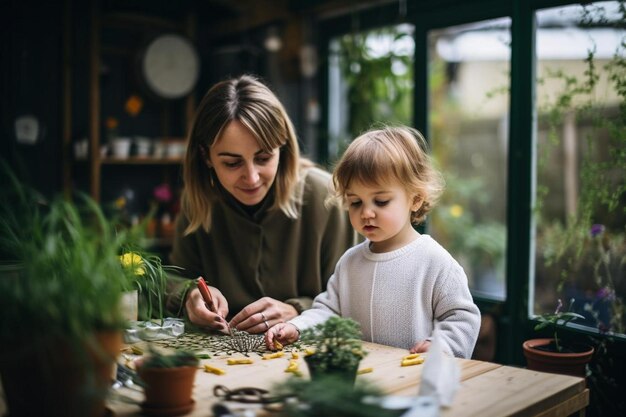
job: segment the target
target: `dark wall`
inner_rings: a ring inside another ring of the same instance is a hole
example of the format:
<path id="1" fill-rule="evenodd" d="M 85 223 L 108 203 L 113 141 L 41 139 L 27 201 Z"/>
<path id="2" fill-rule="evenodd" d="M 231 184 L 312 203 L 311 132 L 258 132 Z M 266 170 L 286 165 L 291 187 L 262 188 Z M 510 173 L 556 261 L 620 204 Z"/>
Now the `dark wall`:
<path id="1" fill-rule="evenodd" d="M 0 147 L 2 155 L 22 178 L 47 195 L 53 194 L 61 189 L 61 129 L 62 111 L 61 104 L 62 80 L 61 76 L 63 3 L 55 1 L 47 2 L 33 0 L 7 0 L 0 6 L 2 41 L 0 45 L 0 78 L 1 82 L 0 105 L 1 128 Z M 39 121 L 39 133 L 36 143 L 31 145 L 17 143 L 14 125 L 17 118 L 26 115 L 33 115 Z"/>

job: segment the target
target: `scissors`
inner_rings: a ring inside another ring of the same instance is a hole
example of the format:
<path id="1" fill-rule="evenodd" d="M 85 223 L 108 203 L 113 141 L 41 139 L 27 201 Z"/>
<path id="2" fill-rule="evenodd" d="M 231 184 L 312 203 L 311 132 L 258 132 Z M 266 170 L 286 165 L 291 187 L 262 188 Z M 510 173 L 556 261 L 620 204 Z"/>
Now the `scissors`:
<path id="1" fill-rule="evenodd" d="M 268 390 L 252 387 L 244 387 L 231 390 L 223 385 L 215 385 L 213 391 L 214 395 L 224 401 L 231 401 L 250 404 L 256 403 L 257 404 L 268 404 L 282 401 L 284 398 L 270 395 Z"/>

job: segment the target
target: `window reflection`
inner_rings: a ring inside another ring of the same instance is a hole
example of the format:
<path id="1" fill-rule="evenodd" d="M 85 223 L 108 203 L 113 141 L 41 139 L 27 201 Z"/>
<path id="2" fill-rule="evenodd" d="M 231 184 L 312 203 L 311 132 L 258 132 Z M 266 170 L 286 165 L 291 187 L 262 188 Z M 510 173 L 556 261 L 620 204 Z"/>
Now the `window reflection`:
<path id="1" fill-rule="evenodd" d="M 625 189 L 625 159 L 622 153 L 626 145 L 624 110 L 618 107 L 625 104 L 624 90 L 620 95 L 617 80 L 624 82 L 624 29 L 615 26 L 615 22 L 625 22 L 616 2 L 599 2 L 584 7 L 579 5 L 541 10 L 537 14 L 536 52 L 537 56 L 536 90 L 538 123 L 537 140 L 537 203 L 536 207 L 534 301 L 530 311 L 536 314 L 553 311 L 559 298 L 566 306 L 573 300 L 572 310 L 586 316 L 575 323 L 606 331 L 625 334 L 624 299 L 626 291 Z"/>
<path id="2" fill-rule="evenodd" d="M 413 63 L 414 51 L 413 26 L 405 24 L 380 28 L 374 30 L 351 33 L 332 39 L 330 43 L 329 70 L 329 132 L 328 153 L 330 162 L 336 160 L 343 152 L 349 142 L 375 123 L 393 123 L 412 124 L 413 102 Z"/>
<path id="3" fill-rule="evenodd" d="M 442 200 L 432 214 L 429 232 L 464 266 L 473 294 L 501 300 L 505 298 L 506 201 L 508 138 L 507 123 L 509 102 L 510 36 L 510 19 L 503 18 L 429 32 L 429 133 L 434 155 L 446 179 L 446 191 Z"/>

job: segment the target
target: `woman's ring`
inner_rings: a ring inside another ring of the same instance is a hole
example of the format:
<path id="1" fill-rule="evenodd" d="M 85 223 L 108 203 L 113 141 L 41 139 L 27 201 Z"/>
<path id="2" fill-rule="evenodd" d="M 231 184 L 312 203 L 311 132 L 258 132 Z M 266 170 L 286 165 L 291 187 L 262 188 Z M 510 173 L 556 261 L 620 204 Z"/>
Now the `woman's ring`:
<path id="1" fill-rule="evenodd" d="M 270 327 L 267 320 L 264 320 L 264 324 L 266 325 L 266 329 L 269 329 Z"/>

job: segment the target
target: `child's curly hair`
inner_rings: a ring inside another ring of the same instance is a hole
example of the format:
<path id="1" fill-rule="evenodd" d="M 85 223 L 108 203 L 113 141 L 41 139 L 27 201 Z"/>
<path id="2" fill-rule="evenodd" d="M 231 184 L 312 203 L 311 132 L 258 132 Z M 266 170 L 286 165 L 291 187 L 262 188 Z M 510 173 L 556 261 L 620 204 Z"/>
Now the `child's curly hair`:
<path id="1" fill-rule="evenodd" d="M 387 126 L 383 128 L 368 131 L 357 138 L 350 144 L 334 169 L 333 176 L 334 194 L 331 198 L 337 201 L 343 206 L 347 206 L 346 192 L 353 180 L 366 184 L 374 184 L 379 185 L 395 181 L 403 185 L 410 196 L 417 196 L 422 202 L 421 208 L 411 214 L 411 221 L 414 225 L 424 221 L 428 212 L 433 208 L 443 191 L 444 183 L 442 176 L 434 167 L 431 158 L 427 152 L 427 144 L 421 133 L 415 129 L 406 126 L 394 127 Z"/>

